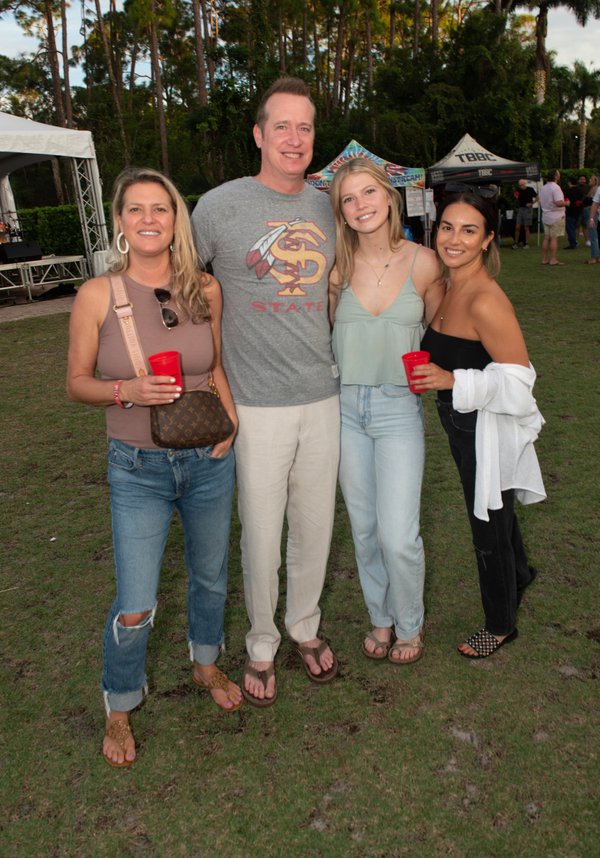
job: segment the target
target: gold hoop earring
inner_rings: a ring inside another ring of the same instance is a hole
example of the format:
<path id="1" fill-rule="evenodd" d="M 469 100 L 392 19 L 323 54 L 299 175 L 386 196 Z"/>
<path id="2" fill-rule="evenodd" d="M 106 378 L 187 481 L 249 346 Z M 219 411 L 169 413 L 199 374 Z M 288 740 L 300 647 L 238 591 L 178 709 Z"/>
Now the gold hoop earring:
<path id="1" fill-rule="evenodd" d="M 116 243 L 117 250 L 124 255 L 128 254 L 130 249 L 129 244 L 123 232 L 119 232 L 117 236 Z M 126 247 L 124 249 L 121 245 L 123 239 Z"/>

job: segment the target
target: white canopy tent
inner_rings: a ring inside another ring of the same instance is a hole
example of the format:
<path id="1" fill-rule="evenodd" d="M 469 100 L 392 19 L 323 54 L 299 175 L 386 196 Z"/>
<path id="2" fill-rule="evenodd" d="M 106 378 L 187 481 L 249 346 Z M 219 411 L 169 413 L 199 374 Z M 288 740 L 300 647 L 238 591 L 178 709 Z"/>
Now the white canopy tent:
<path id="1" fill-rule="evenodd" d="M 91 132 L 69 129 L 40 123 L 10 114 L 0 112 L 0 221 L 18 226 L 18 218 L 9 180 L 9 174 L 19 168 L 55 157 L 69 158 L 71 165 L 86 255 L 89 270 L 96 273 L 104 269 L 104 260 L 108 245 L 108 237 L 102 202 L 102 193 L 93 140 Z"/>

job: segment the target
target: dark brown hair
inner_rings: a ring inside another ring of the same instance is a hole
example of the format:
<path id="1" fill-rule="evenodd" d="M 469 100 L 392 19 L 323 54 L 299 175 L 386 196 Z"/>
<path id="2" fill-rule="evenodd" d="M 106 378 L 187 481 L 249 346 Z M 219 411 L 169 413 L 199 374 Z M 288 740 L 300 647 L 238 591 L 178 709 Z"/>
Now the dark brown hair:
<path id="1" fill-rule="evenodd" d="M 498 228 L 498 210 L 494 201 L 490 198 L 481 196 L 475 191 L 465 191 L 460 193 L 449 194 L 443 200 L 436 216 L 437 224 L 441 223 L 445 209 L 452 204 L 461 203 L 467 204 L 476 210 L 482 216 L 484 223 L 484 231 L 486 236 L 493 236 L 488 245 L 487 252 L 483 253 L 483 263 L 490 277 L 494 278 L 500 273 L 500 256 L 495 240 Z M 444 276 L 448 277 L 448 271 L 444 265 Z"/>

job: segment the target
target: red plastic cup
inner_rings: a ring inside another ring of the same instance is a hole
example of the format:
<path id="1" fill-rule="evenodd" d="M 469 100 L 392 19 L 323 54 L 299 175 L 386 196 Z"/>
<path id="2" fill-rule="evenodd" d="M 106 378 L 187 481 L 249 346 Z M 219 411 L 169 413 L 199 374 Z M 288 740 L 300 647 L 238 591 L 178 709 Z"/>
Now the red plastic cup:
<path id="1" fill-rule="evenodd" d="M 176 384 L 183 388 L 182 373 L 181 374 L 180 353 L 177 351 L 165 351 L 149 356 L 148 359 L 152 370 L 152 374 L 158 376 L 169 376 L 174 378 Z"/>
<path id="2" fill-rule="evenodd" d="M 407 353 L 402 356 L 402 359 L 405 369 L 410 391 L 414 393 L 424 392 L 422 389 L 411 382 L 412 371 L 415 366 L 425 364 L 430 362 L 430 353 L 427 351 L 415 351 Z"/>

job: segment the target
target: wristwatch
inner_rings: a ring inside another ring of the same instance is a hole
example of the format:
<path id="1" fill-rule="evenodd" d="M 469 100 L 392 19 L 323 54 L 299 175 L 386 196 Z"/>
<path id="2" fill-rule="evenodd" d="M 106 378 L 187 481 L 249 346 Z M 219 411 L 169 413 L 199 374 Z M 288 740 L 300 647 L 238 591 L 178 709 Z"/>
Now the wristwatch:
<path id="1" fill-rule="evenodd" d="M 113 389 L 113 397 L 115 404 L 121 408 L 126 409 L 133 407 L 134 402 L 125 402 L 121 400 L 120 393 L 120 389 L 123 382 L 122 380 L 118 380 L 114 382 Z"/>

